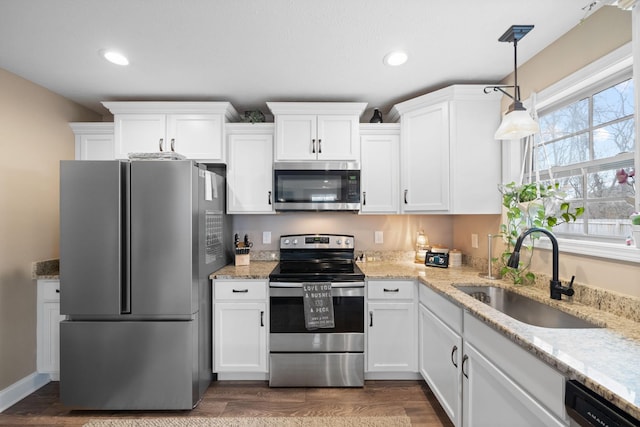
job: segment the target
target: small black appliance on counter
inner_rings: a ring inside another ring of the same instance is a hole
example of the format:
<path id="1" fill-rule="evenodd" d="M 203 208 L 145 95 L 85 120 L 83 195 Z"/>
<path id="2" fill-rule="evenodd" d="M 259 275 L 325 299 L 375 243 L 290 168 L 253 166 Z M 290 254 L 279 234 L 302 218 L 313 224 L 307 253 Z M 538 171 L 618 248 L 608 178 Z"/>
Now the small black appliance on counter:
<path id="1" fill-rule="evenodd" d="M 448 252 L 433 252 L 438 249 L 433 248 L 425 254 L 425 265 L 430 266 L 444 268 L 448 268 L 449 262 L 449 256 Z"/>

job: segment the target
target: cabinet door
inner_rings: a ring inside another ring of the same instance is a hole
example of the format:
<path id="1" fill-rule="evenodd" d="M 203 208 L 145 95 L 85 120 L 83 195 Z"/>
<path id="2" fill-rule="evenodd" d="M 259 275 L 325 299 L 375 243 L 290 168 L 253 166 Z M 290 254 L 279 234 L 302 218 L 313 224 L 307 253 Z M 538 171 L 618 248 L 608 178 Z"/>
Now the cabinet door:
<path id="1" fill-rule="evenodd" d="M 465 342 L 464 347 L 464 354 L 462 364 L 464 401 L 463 406 L 463 425 L 467 427 L 491 425 L 497 427 L 503 426 L 508 427 L 517 426 L 521 427 L 556 426 L 567 426 L 555 417 L 527 393 L 510 379 L 471 345 Z"/>
<path id="2" fill-rule="evenodd" d="M 271 134 L 241 135 L 229 135 L 228 141 L 227 196 L 227 210 L 228 214 L 245 213 L 274 213 L 272 196 L 273 182 L 273 139 Z"/>
<path id="3" fill-rule="evenodd" d="M 317 155 L 318 159 L 327 160 L 358 160 L 360 156 L 360 152 L 359 129 L 358 118 L 346 115 L 319 115 L 317 119 Z"/>
<path id="4" fill-rule="evenodd" d="M 367 135 L 361 137 L 361 182 L 362 200 L 361 213 L 378 213 L 391 214 L 398 213 L 399 205 L 398 189 L 399 185 L 399 135 Z"/>
<path id="5" fill-rule="evenodd" d="M 215 330 L 214 334 L 215 372 L 267 372 L 267 349 L 266 340 L 267 334 L 266 321 L 266 303 L 214 303 L 215 318 L 214 325 Z"/>
<path id="6" fill-rule="evenodd" d="M 115 155 L 116 159 L 127 159 L 129 153 L 152 152 L 159 152 L 161 143 L 164 150 L 170 150 L 169 145 L 165 139 L 166 135 L 166 115 L 162 114 L 117 114 L 114 119 L 115 125 Z"/>
<path id="7" fill-rule="evenodd" d="M 402 116 L 401 131 L 401 165 L 402 181 L 401 208 L 402 212 L 410 213 L 419 212 L 446 212 L 449 208 L 449 124 L 448 101 L 437 104 L 407 113 Z"/>
<path id="8" fill-rule="evenodd" d="M 218 114 L 172 114 L 167 117 L 167 144 L 166 149 L 170 151 L 172 143 L 176 152 L 182 154 L 191 159 L 224 162 L 222 115 Z"/>
<path id="9" fill-rule="evenodd" d="M 59 332 L 60 328 L 60 322 L 64 317 L 60 315 L 60 306 L 59 302 L 45 302 L 43 305 L 43 327 L 42 358 L 38 360 L 38 372 L 51 373 L 59 373 L 60 368 L 59 349 L 60 336 Z"/>
<path id="10" fill-rule="evenodd" d="M 417 372 L 416 323 L 415 305 L 411 303 L 400 303 L 368 302 L 367 335 L 367 372 Z"/>
<path id="11" fill-rule="evenodd" d="M 276 160 L 315 160 L 317 155 L 317 115 L 285 115 L 278 115 L 276 119 Z"/>
<path id="12" fill-rule="evenodd" d="M 114 160 L 114 139 L 113 135 L 103 135 L 100 134 L 96 135 L 81 135 L 76 138 L 76 153 L 78 153 L 76 160 Z"/>
<path id="13" fill-rule="evenodd" d="M 462 404 L 460 391 L 461 379 L 460 365 L 462 356 L 462 338 L 427 309 L 424 305 L 419 304 L 419 364 L 420 372 L 427 383 L 436 396 L 441 405 L 455 426 L 461 426 L 461 408 Z"/>

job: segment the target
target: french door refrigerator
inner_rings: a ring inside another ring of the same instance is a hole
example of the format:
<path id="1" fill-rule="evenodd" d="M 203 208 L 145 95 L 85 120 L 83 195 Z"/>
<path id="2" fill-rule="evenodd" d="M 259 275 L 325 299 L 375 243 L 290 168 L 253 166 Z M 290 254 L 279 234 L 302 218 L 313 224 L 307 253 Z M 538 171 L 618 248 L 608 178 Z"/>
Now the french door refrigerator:
<path id="1" fill-rule="evenodd" d="M 212 378 L 211 335 L 211 289 L 208 279 L 209 274 L 226 264 L 230 258 L 225 244 L 230 228 L 225 226 L 224 203 L 224 175 L 212 172 L 191 161 L 62 161 L 60 177 L 60 246 L 61 314 L 67 317 L 60 324 L 60 396 L 63 404 L 77 409 L 154 410 L 192 409 L 198 403 Z"/>

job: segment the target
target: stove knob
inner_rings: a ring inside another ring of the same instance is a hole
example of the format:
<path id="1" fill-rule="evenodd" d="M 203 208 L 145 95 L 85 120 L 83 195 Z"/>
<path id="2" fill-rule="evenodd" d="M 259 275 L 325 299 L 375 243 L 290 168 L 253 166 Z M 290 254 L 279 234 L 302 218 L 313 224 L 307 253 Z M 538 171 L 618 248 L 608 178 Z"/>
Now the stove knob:
<path id="1" fill-rule="evenodd" d="M 349 246 L 351 245 L 351 241 L 348 239 L 346 240 L 345 241 L 345 245 Z"/>
<path id="2" fill-rule="evenodd" d="M 336 245 L 341 245 L 342 244 L 342 240 L 341 239 L 337 239 L 336 243 L 338 244 Z"/>
<path id="3" fill-rule="evenodd" d="M 283 243 L 285 244 L 283 245 L 289 245 L 290 242 L 289 239 L 285 239 Z"/>
<path id="4" fill-rule="evenodd" d="M 298 244 L 298 240 L 296 239 L 293 240 L 293 245 L 297 245 Z"/>

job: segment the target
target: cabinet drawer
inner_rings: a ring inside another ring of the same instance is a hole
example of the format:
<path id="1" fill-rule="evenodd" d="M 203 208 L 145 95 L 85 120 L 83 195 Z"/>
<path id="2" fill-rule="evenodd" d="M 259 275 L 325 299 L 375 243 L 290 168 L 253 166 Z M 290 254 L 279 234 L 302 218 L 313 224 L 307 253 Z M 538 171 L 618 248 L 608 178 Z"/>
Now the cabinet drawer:
<path id="1" fill-rule="evenodd" d="M 462 309 L 425 285 L 419 284 L 419 302 L 433 313 L 452 329 L 460 335 L 462 332 Z"/>
<path id="2" fill-rule="evenodd" d="M 42 287 L 41 286 L 43 300 L 49 301 L 53 300 L 54 301 L 59 301 L 60 297 L 60 282 L 57 280 L 49 280 L 45 281 L 41 281 Z"/>
<path id="3" fill-rule="evenodd" d="M 368 281 L 367 286 L 368 299 L 383 299 L 387 300 L 406 299 L 413 299 L 415 292 L 415 281 Z"/>
<path id="4" fill-rule="evenodd" d="M 235 280 L 231 281 L 214 281 L 213 283 L 215 300 L 262 300 L 266 299 L 266 295 L 267 283 L 264 281 L 250 281 Z"/>

